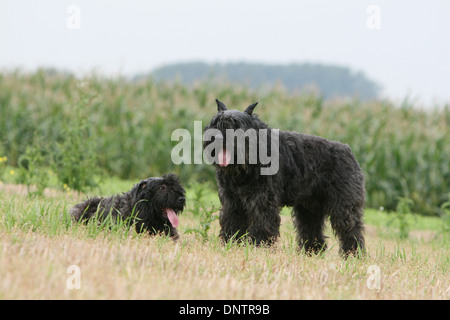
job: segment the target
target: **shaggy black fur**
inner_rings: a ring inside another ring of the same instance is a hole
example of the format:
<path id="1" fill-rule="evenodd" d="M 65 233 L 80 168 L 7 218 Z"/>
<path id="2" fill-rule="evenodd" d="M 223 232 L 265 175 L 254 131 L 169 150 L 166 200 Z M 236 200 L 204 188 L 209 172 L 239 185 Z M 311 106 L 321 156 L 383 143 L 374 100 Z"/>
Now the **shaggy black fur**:
<path id="1" fill-rule="evenodd" d="M 244 164 L 215 164 L 219 196 L 222 206 L 220 217 L 220 237 L 227 241 L 234 237 L 239 238 L 245 235 L 258 245 L 265 243 L 271 245 L 279 236 L 280 218 L 279 212 L 284 205 L 293 207 L 292 215 L 298 238 L 299 246 L 309 253 L 317 253 L 327 248 L 323 232 L 325 219 L 330 216 L 331 225 L 340 243 L 340 252 L 345 256 L 360 249 L 364 251 L 363 222 L 362 218 L 365 199 L 364 175 L 349 146 L 317 136 L 279 130 L 279 171 L 272 175 L 261 175 L 260 168 L 264 167 L 259 160 L 254 164 L 250 164 L 246 155 Z M 273 131 L 253 113 L 256 103 L 250 106 L 243 112 L 228 109 L 222 102 L 217 100 L 218 112 L 204 130 L 217 129 L 222 132 L 223 146 L 225 146 L 226 129 L 268 129 L 269 137 Z M 234 150 L 234 163 L 239 152 L 249 153 L 247 142 L 244 150 Z M 204 145 L 205 149 L 212 142 L 205 138 Z M 270 137 L 267 142 L 270 151 Z"/>
<path id="2" fill-rule="evenodd" d="M 120 216 L 123 220 L 134 224 L 137 232 L 147 231 L 151 234 L 164 233 L 178 239 L 176 228 L 178 224 L 177 215 L 183 211 L 185 204 L 185 191 L 178 178 L 175 174 L 168 174 L 161 177 L 152 177 L 141 181 L 133 187 L 131 191 L 118 195 L 106 198 L 102 197 L 91 198 L 84 202 L 76 205 L 71 209 L 70 213 L 74 221 L 83 221 L 87 222 L 91 217 L 97 214 L 100 221 L 104 221 L 110 214 L 115 220 Z"/>

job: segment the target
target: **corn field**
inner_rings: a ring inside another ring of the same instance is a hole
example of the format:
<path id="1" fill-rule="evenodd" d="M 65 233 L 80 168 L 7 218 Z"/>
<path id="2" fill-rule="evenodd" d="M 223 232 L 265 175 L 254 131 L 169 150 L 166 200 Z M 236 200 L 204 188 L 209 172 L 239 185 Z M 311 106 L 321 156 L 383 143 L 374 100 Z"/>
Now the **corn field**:
<path id="1" fill-rule="evenodd" d="M 171 149 L 179 142 L 170 140 L 173 129 L 184 128 L 192 132 L 194 121 L 203 121 L 203 127 L 216 112 L 214 99 L 218 98 L 234 108 L 239 109 L 251 103 L 260 101 L 256 113 L 272 127 L 318 135 L 345 143 L 351 147 L 366 175 L 367 207 L 394 209 L 400 198 L 411 199 L 411 211 L 427 215 L 441 215 L 441 205 L 449 200 L 450 184 L 450 105 L 430 110 L 419 110 L 406 101 L 399 106 L 385 100 L 360 101 L 356 98 L 352 100 L 326 100 L 311 92 L 288 94 L 281 86 L 263 90 L 254 90 L 226 83 L 198 83 L 190 87 L 175 83 L 162 83 L 147 79 L 132 81 L 122 78 L 105 78 L 95 75 L 79 78 L 66 74 L 40 70 L 28 75 L 19 71 L 0 74 L 0 175 L 0 180 L 15 179 L 17 183 L 36 184 L 56 183 L 60 188 L 70 188 L 83 191 L 95 185 L 102 177 L 109 176 L 130 179 L 139 179 L 172 171 L 180 175 L 183 181 L 208 181 L 215 185 L 214 169 L 207 165 L 174 165 L 171 160 Z M 20 172 L 14 178 L 9 177 L 7 168 Z"/>

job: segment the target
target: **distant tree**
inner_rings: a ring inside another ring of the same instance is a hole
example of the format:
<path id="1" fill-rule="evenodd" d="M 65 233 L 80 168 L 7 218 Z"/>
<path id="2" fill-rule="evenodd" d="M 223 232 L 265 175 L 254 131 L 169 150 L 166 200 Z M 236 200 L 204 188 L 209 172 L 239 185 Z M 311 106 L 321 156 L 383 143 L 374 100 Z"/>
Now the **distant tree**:
<path id="1" fill-rule="evenodd" d="M 266 86 L 272 86 L 280 82 L 289 91 L 299 90 L 313 86 L 318 89 L 324 98 L 328 98 L 337 96 L 342 97 L 351 97 L 356 96 L 362 99 L 371 99 L 377 97 L 380 89 L 379 85 L 366 77 L 362 72 L 354 72 L 349 68 L 340 66 L 304 63 L 304 64 L 275 65 L 248 63 L 207 64 L 202 62 L 192 62 L 173 64 L 161 67 L 149 73 L 155 80 L 174 81 L 179 81 L 185 84 L 192 84 L 197 81 L 221 81 L 225 80 L 255 88 Z"/>

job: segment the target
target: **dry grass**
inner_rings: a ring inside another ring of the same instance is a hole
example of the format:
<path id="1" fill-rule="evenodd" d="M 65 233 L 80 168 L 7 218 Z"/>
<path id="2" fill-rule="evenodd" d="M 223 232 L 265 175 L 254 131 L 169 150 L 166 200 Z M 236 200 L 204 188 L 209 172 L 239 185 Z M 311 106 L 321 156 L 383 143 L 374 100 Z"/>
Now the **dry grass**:
<path id="1" fill-rule="evenodd" d="M 275 248 L 256 248 L 250 245 L 222 245 L 214 235 L 218 235 L 218 224 L 215 220 L 209 233 L 210 239 L 205 242 L 196 234 L 184 234 L 179 242 L 175 242 L 165 237 L 111 235 L 106 230 L 92 238 L 87 227 L 73 226 L 50 235 L 38 229 L 34 233 L 31 227 L 16 227 L 4 228 L 0 219 L 0 299 L 7 299 L 448 299 L 450 294 L 448 242 L 435 237 L 430 241 L 412 239 L 404 241 L 380 238 L 376 228 L 369 226 L 367 231 L 368 257 L 361 260 L 351 258 L 345 261 L 338 256 L 336 240 L 331 235 L 328 244 L 332 248 L 320 257 L 308 257 L 297 252 L 294 235 L 289 217 L 283 215 L 282 236 Z M 72 275 L 67 273 L 67 268 L 73 264 L 80 268 L 80 289 L 67 289 L 67 279 Z M 181 233 L 189 227 L 198 227 L 200 220 L 188 211 L 181 218 Z M 369 280 L 374 278 L 370 266 L 378 266 L 380 271 L 380 289 L 375 288 Z"/>

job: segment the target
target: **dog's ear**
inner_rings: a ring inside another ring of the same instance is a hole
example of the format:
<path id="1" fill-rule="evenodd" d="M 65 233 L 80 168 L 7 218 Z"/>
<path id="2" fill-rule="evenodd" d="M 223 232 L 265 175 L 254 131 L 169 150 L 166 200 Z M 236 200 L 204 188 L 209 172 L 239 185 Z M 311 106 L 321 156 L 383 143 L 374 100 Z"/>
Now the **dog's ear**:
<path id="1" fill-rule="evenodd" d="M 134 202 L 136 198 L 137 199 L 139 192 L 145 188 L 147 184 L 147 182 L 146 180 L 142 180 L 132 188 L 131 193 Z"/>
<path id="2" fill-rule="evenodd" d="M 223 111 L 227 110 L 227 108 L 224 103 L 223 103 L 217 99 L 216 98 L 216 102 L 218 107 L 218 111 Z"/>
<path id="3" fill-rule="evenodd" d="M 138 195 L 140 188 L 139 189 L 140 184 L 141 183 L 134 185 L 134 186 L 130 192 L 132 198 L 132 202 L 135 203 L 136 203 L 138 196 Z"/>
<path id="4" fill-rule="evenodd" d="M 255 103 L 250 105 L 246 108 L 244 112 L 250 115 L 252 115 L 254 109 L 258 103 L 258 102 Z"/>

